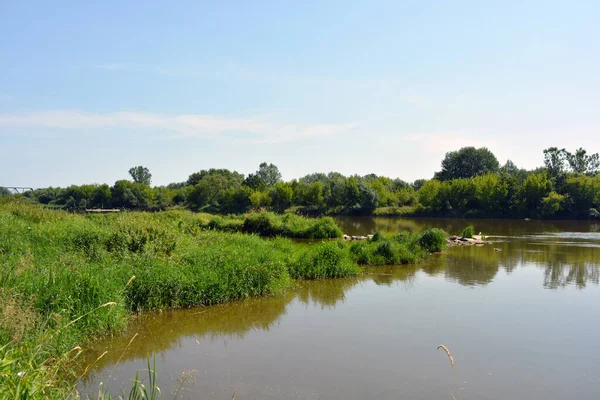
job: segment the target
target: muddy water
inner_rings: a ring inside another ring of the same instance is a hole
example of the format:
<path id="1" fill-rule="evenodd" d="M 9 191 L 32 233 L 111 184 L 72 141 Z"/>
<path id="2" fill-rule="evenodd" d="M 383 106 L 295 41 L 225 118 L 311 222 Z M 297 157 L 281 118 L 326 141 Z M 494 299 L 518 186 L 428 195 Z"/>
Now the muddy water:
<path id="1" fill-rule="evenodd" d="M 144 375 L 147 359 L 155 356 L 159 382 L 164 398 L 172 398 L 183 376 L 191 376 L 178 398 L 207 399 L 230 399 L 235 389 L 237 399 L 448 399 L 453 394 L 459 399 L 600 399 L 600 223 L 571 222 L 345 218 L 337 221 L 347 234 L 368 234 L 377 231 L 421 230 L 435 226 L 457 234 L 469 223 L 494 243 L 488 247 L 454 248 L 418 266 L 369 269 L 361 278 L 306 282 L 282 297 L 255 299 L 212 307 L 147 314 L 135 320 L 123 335 L 98 343 L 87 358 L 92 361 L 107 350 L 80 386 L 83 392 L 94 393 L 100 383 L 116 392 L 129 385 L 138 370 Z M 456 365 L 453 370 L 445 354 L 435 348 L 442 343 L 450 348 Z"/>

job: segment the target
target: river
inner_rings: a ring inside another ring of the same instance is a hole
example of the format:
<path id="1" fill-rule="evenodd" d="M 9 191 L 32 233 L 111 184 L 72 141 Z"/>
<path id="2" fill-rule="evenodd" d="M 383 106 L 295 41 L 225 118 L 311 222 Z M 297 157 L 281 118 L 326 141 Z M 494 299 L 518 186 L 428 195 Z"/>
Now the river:
<path id="1" fill-rule="evenodd" d="M 147 360 L 155 355 L 158 383 L 166 400 L 182 386 L 177 398 L 206 399 L 230 399 L 235 390 L 237 399 L 428 399 L 530 399 L 599 399 L 600 395 L 600 224 L 586 221 L 548 221 L 420 219 L 346 217 L 337 219 L 345 234 L 355 235 L 406 230 L 416 232 L 437 226 L 451 233 L 460 233 L 469 223 L 494 243 L 484 247 L 452 248 L 417 266 L 370 268 L 359 278 L 301 282 L 298 288 L 281 297 L 259 298 L 217 306 L 145 314 L 135 319 L 123 335 L 100 341 L 88 353 L 86 363 L 94 362 L 103 352 L 79 386 L 83 393 L 94 393 L 100 384 L 114 392 L 129 386 L 137 370 L 144 376 Z M 438 345 L 445 344 L 453 354 L 454 368 Z"/>

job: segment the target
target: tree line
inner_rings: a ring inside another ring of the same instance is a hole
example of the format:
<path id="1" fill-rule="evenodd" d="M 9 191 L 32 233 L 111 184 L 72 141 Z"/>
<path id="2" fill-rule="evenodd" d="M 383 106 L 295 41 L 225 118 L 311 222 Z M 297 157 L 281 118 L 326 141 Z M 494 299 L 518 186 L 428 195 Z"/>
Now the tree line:
<path id="1" fill-rule="evenodd" d="M 192 173 L 187 180 L 163 186 L 151 186 L 152 176 L 148 168 L 137 166 L 129 170 L 131 180 L 119 180 L 112 186 L 105 184 L 74 185 L 64 188 L 47 188 L 34 190 L 18 195 L 46 205 L 75 210 L 90 208 L 115 208 L 157 211 L 176 206 L 198 211 L 225 214 L 246 212 L 253 209 L 265 209 L 281 213 L 287 210 L 305 214 L 402 215 L 468 217 L 592 218 L 600 218 L 600 162 L 598 154 L 589 154 L 582 148 L 573 153 L 554 147 L 544 150 L 543 159 L 544 165 L 534 170 L 520 169 L 510 160 L 501 166 L 494 154 L 486 148 L 466 147 L 446 154 L 441 164 L 441 168 L 432 179 L 420 179 L 411 183 L 374 174 L 346 176 L 336 172 L 310 174 L 298 179 L 284 182 L 277 166 L 265 163 L 260 164 L 257 172 L 246 175 L 226 169 L 210 169 Z M 0 194 L 9 195 L 8 191 L 0 189 Z"/>

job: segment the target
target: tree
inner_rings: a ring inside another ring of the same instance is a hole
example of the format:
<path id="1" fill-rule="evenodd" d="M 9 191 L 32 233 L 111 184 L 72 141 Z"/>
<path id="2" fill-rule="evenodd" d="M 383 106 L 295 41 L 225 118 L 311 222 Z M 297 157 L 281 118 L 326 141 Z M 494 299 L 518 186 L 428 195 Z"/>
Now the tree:
<path id="1" fill-rule="evenodd" d="M 521 211 L 531 215 L 537 213 L 543 199 L 550 194 L 552 185 L 550 181 L 545 173 L 535 173 L 529 175 L 524 181 L 519 194 L 521 204 L 520 205 Z"/>
<path id="2" fill-rule="evenodd" d="M 566 159 L 570 167 L 573 172 L 578 173 L 590 175 L 595 175 L 600 169 L 600 161 L 598 153 L 587 155 L 587 151 L 582 148 L 576 150 L 575 154 L 573 154 L 566 152 Z"/>
<path id="3" fill-rule="evenodd" d="M 11 196 L 12 194 L 12 193 L 9 189 L 0 186 L 0 197 L 5 196 Z"/>
<path id="4" fill-rule="evenodd" d="M 464 147 L 457 151 L 447 152 L 441 164 L 442 170 L 436 173 L 434 178 L 441 181 L 462 178 L 470 178 L 479 175 L 498 172 L 499 168 L 499 162 L 493 153 L 486 148 Z"/>
<path id="5" fill-rule="evenodd" d="M 417 179 L 412 184 L 412 186 L 416 192 L 417 191 L 427 182 L 427 179 Z"/>
<path id="6" fill-rule="evenodd" d="M 500 172 L 509 175 L 516 175 L 519 171 L 519 169 L 513 161 L 509 159 L 506 162 L 500 169 Z"/>
<path id="7" fill-rule="evenodd" d="M 135 183 L 140 183 L 148 185 L 152 184 L 151 183 L 151 178 L 152 176 L 148 168 L 142 166 L 138 166 L 136 167 L 132 167 L 129 171 L 129 173 Z"/>
<path id="8" fill-rule="evenodd" d="M 281 181 L 282 176 L 278 169 L 278 167 L 273 164 L 268 164 L 264 162 L 259 165 L 259 169 L 256 173 L 257 176 L 262 179 L 266 186 L 270 187 Z"/>
<path id="9" fill-rule="evenodd" d="M 190 175 L 189 176 L 186 182 L 186 185 L 189 186 L 194 186 L 200 182 L 200 181 L 203 177 L 203 172 L 205 172 L 206 171 L 203 171 L 199 172 L 195 172 Z"/>
<path id="10" fill-rule="evenodd" d="M 558 178 L 563 176 L 566 171 L 565 167 L 567 159 L 568 152 L 564 149 L 559 149 L 556 147 L 551 147 L 543 150 L 544 156 L 544 163 L 548 171 L 548 175 L 552 178 Z"/>
<path id="11" fill-rule="evenodd" d="M 292 205 L 293 193 L 292 187 L 289 183 L 277 182 L 270 191 L 269 195 L 271 199 L 271 204 L 274 210 L 278 212 L 282 213 L 288 208 Z"/>
<path id="12" fill-rule="evenodd" d="M 249 174 L 246 178 L 243 183 L 243 185 L 248 187 L 253 190 L 257 191 L 261 191 L 265 190 L 266 186 L 265 182 L 264 181 L 261 177 L 256 174 Z"/>

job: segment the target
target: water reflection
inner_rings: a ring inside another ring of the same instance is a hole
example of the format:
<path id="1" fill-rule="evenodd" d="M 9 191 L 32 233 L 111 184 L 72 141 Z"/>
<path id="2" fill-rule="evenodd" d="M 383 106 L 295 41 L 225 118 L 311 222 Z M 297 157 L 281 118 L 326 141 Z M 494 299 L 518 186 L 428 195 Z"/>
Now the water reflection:
<path id="1" fill-rule="evenodd" d="M 334 308 L 339 302 L 343 303 L 345 299 L 345 293 L 359 282 L 360 278 L 345 278 L 347 279 L 310 281 L 306 282 L 300 282 L 296 293 L 299 300 L 307 305 L 312 304 L 320 306 L 322 309 L 327 308 Z"/>

